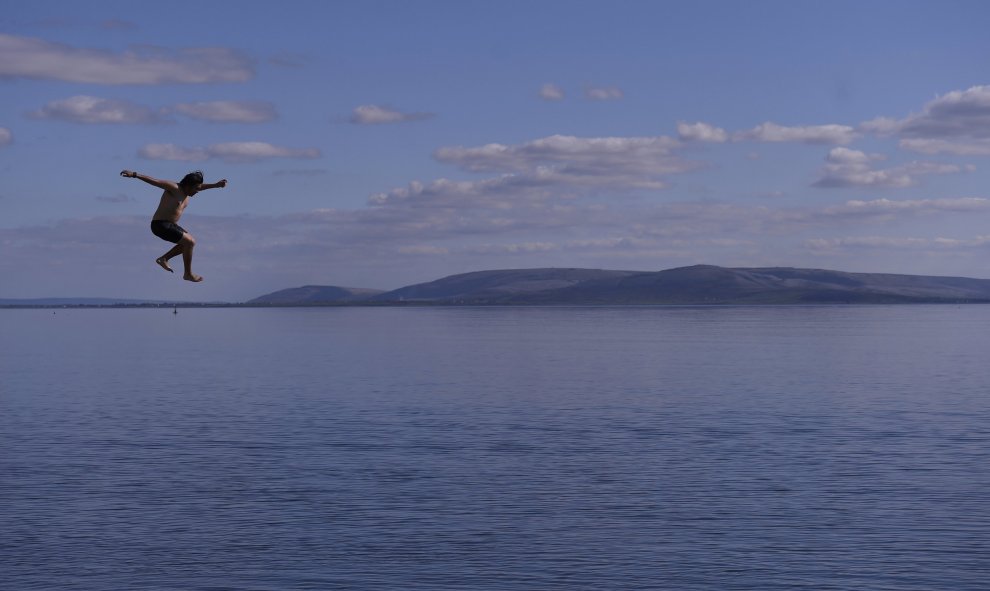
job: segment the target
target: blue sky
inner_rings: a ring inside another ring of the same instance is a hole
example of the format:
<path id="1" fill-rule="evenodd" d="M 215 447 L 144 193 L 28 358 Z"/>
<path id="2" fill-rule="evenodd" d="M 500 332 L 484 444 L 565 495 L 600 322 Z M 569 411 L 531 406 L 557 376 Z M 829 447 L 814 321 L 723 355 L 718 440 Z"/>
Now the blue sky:
<path id="1" fill-rule="evenodd" d="M 465 271 L 543 266 L 655 270 L 694 264 L 813 267 L 853 271 L 990 277 L 990 38 L 986 34 L 990 5 L 980 2 L 576 2 L 256 2 L 53 2 L 13 3 L 0 19 L 0 298 L 92 296 L 239 301 L 281 288 L 317 284 L 389 289 Z M 169 248 L 147 230 L 161 191 L 117 174 L 123 168 L 174 180 L 202 168 L 208 182 L 226 178 L 230 186 L 196 195 L 180 222 L 197 238 L 195 270 L 207 279 L 195 285 L 163 272 L 153 260 Z"/>

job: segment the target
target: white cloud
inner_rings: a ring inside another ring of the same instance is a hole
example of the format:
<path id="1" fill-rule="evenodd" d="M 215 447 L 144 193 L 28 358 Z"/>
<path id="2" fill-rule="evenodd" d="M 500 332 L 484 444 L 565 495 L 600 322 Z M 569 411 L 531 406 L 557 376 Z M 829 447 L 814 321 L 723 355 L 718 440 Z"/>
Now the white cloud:
<path id="1" fill-rule="evenodd" d="M 895 134 L 900 130 L 900 124 L 896 119 L 885 117 L 877 117 L 875 119 L 861 123 L 858 127 L 859 131 L 864 133 L 873 134 L 881 136 L 887 136 Z"/>
<path id="2" fill-rule="evenodd" d="M 407 186 L 371 195 L 368 200 L 369 204 L 376 206 L 448 207 L 467 207 L 509 210 L 522 202 L 532 202 L 566 198 L 561 192 L 563 186 L 567 186 L 568 180 L 561 178 L 545 168 L 530 175 L 508 174 L 493 178 L 477 181 L 460 181 L 443 178 L 426 183 L 414 181 Z"/>
<path id="3" fill-rule="evenodd" d="M 139 149 L 138 155 L 143 158 L 153 160 L 194 161 L 200 161 L 209 159 L 209 154 L 207 148 L 181 148 L 173 144 L 159 144 L 148 144 Z"/>
<path id="4" fill-rule="evenodd" d="M 917 161 L 889 169 L 874 169 L 872 163 L 884 160 L 884 156 L 877 154 L 867 154 L 863 152 L 842 147 L 831 149 L 826 159 L 827 163 L 823 169 L 821 177 L 812 185 L 823 188 L 867 187 L 890 188 L 901 188 L 916 185 L 918 176 L 932 174 L 951 174 L 971 170 L 967 167 L 931 162 Z"/>
<path id="5" fill-rule="evenodd" d="M 470 247 L 466 250 L 475 254 L 529 254 L 561 250 L 561 245 L 552 242 L 542 241 L 532 242 L 496 244 L 482 244 Z"/>
<path id="6" fill-rule="evenodd" d="M 354 108 L 350 120 L 354 124 L 369 125 L 395 123 L 422 120 L 431 118 L 435 115 L 428 113 L 404 113 L 387 107 L 376 105 L 362 105 Z"/>
<path id="7" fill-rule="evenodd" d="M 562 88 L 552 83 L 547 83 L 542 86 L 539 92 L 540 98 L 550 101 L 559 101 L 565 99 L 565 94 Z"/>
<path id="8" fill-rule="evenodd" d="M 11 131 L 6 128 L 0 127 L 0 146 L 5 146 L 13 142 L 13 135 Z"/>
<path id="9" fill-rule="evenodd" d="M 950 92 L 927 103 L 920 112 L 899 120 L 887 118 L 878 118 L 859 125 L 863 131 L 880 135 L 897 135 L 900 139 L 900 147 L 907 150 L 929 154 L 943 153 L 967 156 L 990 156 L 990 86 L 975 86 L 966 90 Z"/>
<path id="10" fill-rule="evenodd" d="M 900 248 L 922 247 L 927 246 L 932 242 L 928 239 L 922 238 L 900 237 L 866 236 L 860 237 L 849 237 L 825 239 L 811 239 L 806 242 L 807 246 L 816 249 L 831 249 L 850 246 L 856 247 L 887 248 L 891 247 Z"/>
<path id="11" fill-rule="evenodd" d="M 974 197 L 960 198 L 926 199 L 908 200 L 891 200 L 883 198 L 872 200 L 850 200 L 843 204 L 810 211 L 794 217 L 794 219 L 803 221 L 848 220 L 888 219 L 894 216 L 930 215 L 940 213 L 966 213 L 984 211 L 990 209 L 990 199 Z"/>
<path id="12" fill-rule="evenodd" d="M 602 190 L 626 192 L 633 190 L 659 190 L 667 187 L 666 176 L 698 169 L 702 165 L 682 159 L 675 151 L 681 144 L 677 140 L 667 137 L 632 137 L 586 138 L 556 135 L 517 145 L 490 144 L 478 147 L 451 147 L 438 149 L 433 155 L 438 161 L 453 164 L 468 172 L 497 172 L 500 176 L 474 181 L 457 181 L 442 178 L 428 183 L 414 182 L 405 187 L 372 195 L 368 201 L 373 205 L 380 206 L 413 204 L 435 206 L 472 202 L 486 207 L 507 208 L 522 200 L 569 200 L 579 192 Z"/>
<path id="13" fill-rule="evenodd" d="M 748 131 L 737 132 L 733 137 L 737 141 L 778 142 L 793 142 L 811 144 L 837 144 L 842 145 L 851 143 L 856 139 L 857 133 L 855 129 L 849 126 L 832 124 L 826 125 L 789 127 L 770 122 L 766 122 Z"/>
<path id="14" fill-rule="evenodd" d="M 193 84 L 227 82 L 243 82 L 254 78 L 254 66 L 251 60 L 231 49 L 213 47 L 184 49 L 174 52 L 159 48 L 146 47 L 119 52 L 96 49 L 77 48 L 36 38 L 0 34 L 0 77 L 38 79 L 80 83 L 118 85 Z"/>
<path id="15" fill-rule="evenodd" d="M 621 89 L 614 87 L 591 87 L 586 89 L 585 96 L 587 99 L 599 101 L 618 100 L 624 98 L 624 93 Z"/>
<path id="16" fill-rule="evenodd" d="M 259 123 L 271 121 L 278 117 L 274 106 L 271 102 L 255 101 L 213 101 L 211 102 L 183 103 L 173 106 L 176 112 L 195 119 L 213 122 L 250 123 Z"/>
<path id="17" fill-rule="evenodd" d="M 675 149 L 682 145 L 677 140 L 665 136 L 645 137 L 607 137 L 585 138 L 572 136 L 554 135 L 513 146 L 498 144 L 490 144 L 475 148 L 455 147 L 438 149 L 434 155 L 438 161 L 454 164 L 467 171 L 492 171 L 521 172 L 532 171 L 543 165 L 559 166 L 562 172 L 577 174 L 597 174 L 608 176 L 615 173 L 649 175 L 661 175 L 687 171 L 697 167 L 688 163 L 675 154 Z"/>
<path id="18" fill-rule="evenodd" d="M 990 156 L 990 140 L 986 139 L 953 140 L 935 139 L 907 138 L 899 142 L 900 147 L 907 150 L 932 155 L 942 153 L 964 156 Z"/>
<path id="19" fill-rule="evenodd" d="M 257 102 L 221 101 L 177 104 L 173 107 L 155 110 L 149 107 L 122 100 L 108 99 L 83 95 L 78 95 L 64 99 L 53 101 L 36 111 L 29 113 L 32 118 L 64 121 L 89 124 L 135 124 L 158 123 L 168 120 L 164 114 L 171 112 L 176 112 L 195 119 L 217 122 L 261 123 L 277 118 L 274 106 L 267 102 Z"/>
<path id="20" fill-rule="evenodd" d="M 990 138 L 990 86 L 975 86 L 965 91 L 953 91 L 928 103 L 920 115 L 910 117 L 900 123 L 900 133 L 906 137 L 931 138 Z"/>
<path id="21" fill-rule="evenodd" d="M 429 245 L 409 245 L 407 246 L 400 246 L 396 248 L 396 252 L 406 255 L 430 255 L 434 256 L 438 255 L 442 256 L 450 254 L 450 248 L 440 247 Z"/>
<path id="22" fill-rule="evenodd" d="M 725 130 L 703 122 L 698 122 L 691 124 L 684 122 L 678 122 L 677 129 L 679 138 L 683 141 L 694 141 L 703 142 L 722 143 L 728 141 L 728 135 Z"/>
<path id="23" fill-rule="evenodd" d="M 148 107 L 122 100 L 108 99 L 83 95 L 78 95 L 64 99 L 50 102 L 40 109 L 29 114 L 32 118 L 63 121 L 87 124 L 137 124 L 162 122 L 164 119 L 160 113 Z"/>
<path id="24" fill-rule="evenodd" d="M 180 147 L 173 144 L 149 144 L 141 148 L 138 153 L 140 157 L 154 160 L 201 161 L 211 159 L 219 159 L 229 162 L 252 162 L 265 159 L 278 158 L 314 159 L 321 156 L 320 150 L 316 148 L 306 148 L 300 149 L 280 147 L 264 142 L 231 142 L 215 144 L 205 147 L 196 147 L 190 148 Z"/>

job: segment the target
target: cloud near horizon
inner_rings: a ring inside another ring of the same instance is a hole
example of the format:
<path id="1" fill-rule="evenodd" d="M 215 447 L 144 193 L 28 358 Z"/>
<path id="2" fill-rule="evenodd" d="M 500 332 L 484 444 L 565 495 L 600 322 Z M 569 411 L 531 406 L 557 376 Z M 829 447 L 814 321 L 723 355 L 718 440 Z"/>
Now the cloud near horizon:
<path id="1" fill-rule="evenodd" d="M 869 228 L 877 222 L 936 215 L 962 215 L 990 211 L 990 198 L 849 201 L 839 206 L 774 209 L 752 205 L 682 202 L 621 208 L 586 204 L 525 203 L 516 208 L 495 212 L 480 205 L 412 208 L 372 207 L 349 210 L 316 210 L 304 213 L 268 216 L 189 216 L 185 223 L 200 237 L 203 262 L 223 260 L 222 269 L 215 262 L 210 281 L 219 281 L 226 275 L 240 282 L 247 273 L 273 289 L 324 280 L 321 271 L 334 268 L 388 270 L 399 284 L 366 286 L 392 288 L 418 280 L 434 279 L 454 261 L 473 262 L 471 269 L 563 265 L 577 257 L 589 266 L 651 270 L 705 262 L 741 266 L 772 261 L 775 249 L 785 248 L 806 265 L 829 253 L 844 257 L 854 251 L 925 251 L 973 256 L 985 254 L 990 241 L 981 236 L 948 236 L 937 231 L 931 236 L 877 235 L 873 238 L 849 237 L 851 227 Z M 67 274 L 129 268 L 146 269 L 152 282 L 159 271 L 151 262 L 163 245 L 148 234 L 146 216 L 116 216 L 58 221 L 55 225 L 0 229 L 6 255 L 0 261 L 0 272 L 26 272 L 21 266 L 35 260 L 29 273 L 64 282 Z M 96 266 L 79 264 L 83 255 Z M 842 270 L 841 257 L 832 266 Z"/>
<path id="2" fill-rule="evenodd" d="M 861 151 L 840 147 L 831 149 L 826 159 L 827 163 L 824 168 L 821 177 L 811 185 L 822 188 L 869 187 L 884 188 L 902 188 L 916 185 L 918 176 L 936 174 L 951 174 L 974 170 L 971 166 L 962 166 L 932 162 L 915 161 L 902 166 L 886 169 L 874 169 L 872 163 L 887 159 L 882 154 L 867 154 Z"/>
<path id="3" fill-rule="evenodd" d="M 804 247 L 814 254 L 823 255 L 834 255 L 842 253 L 861 253 L 865 251 L 912 251 L 922 254 L 943 252 L 952 256 L 964 253 L 981 254 L 990 246 L 990 235 L 979 235 L 968 239 L 936 237 L 935 238 L 917 237 L 865 236 L 830 238 L 816 238 L 805 241 Z"/>
<path id="4" fill-rule="evenodd" d="M 0 126 L 0 147 L 2 147 L 11 144 L 13 140 L 13 136 L 12 132 L 8 129 Z"/>
<path id="5" fill-rule="evenodd" d="M 78 48 L 37 38 L 0 34 L 0 78 L 22 78 L 92 84 L 119 85 L 195 84 L 245 82 L 255 77 L 254 61 L 234 50 L 217 47 L 188 48 L 174 51 L 156 47 L 146 47 L 119 52 L 96 49 Z"/>

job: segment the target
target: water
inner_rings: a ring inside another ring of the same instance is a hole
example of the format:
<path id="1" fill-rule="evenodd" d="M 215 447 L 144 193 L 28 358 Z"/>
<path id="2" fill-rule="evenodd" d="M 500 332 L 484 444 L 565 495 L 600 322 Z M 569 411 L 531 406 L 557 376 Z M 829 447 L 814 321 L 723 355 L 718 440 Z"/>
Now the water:
<path id="1" fill-rule="evenodd" d="M 0 318 L 0 588 L 21 590 L 419 589 L 986 590 L 990 575 L 990 307 L 986 306 L 897 306 L 893 307 L 204 309 L 160 310 L 5 310 Z"/>

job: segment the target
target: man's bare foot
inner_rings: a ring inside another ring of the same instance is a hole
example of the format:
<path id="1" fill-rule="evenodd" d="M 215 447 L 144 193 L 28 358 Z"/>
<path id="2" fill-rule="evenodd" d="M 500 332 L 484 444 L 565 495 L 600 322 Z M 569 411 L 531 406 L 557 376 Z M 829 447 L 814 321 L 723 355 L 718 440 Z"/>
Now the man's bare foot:
<path id="1" fill-rule="evenodd" d="M 170 272 L 173 272 L 173 269 L 169 266 L 167 260 L 163 257 L 159 257 L 155 262 L 161 266 L 161 267 Z"/>
<path id="2" fill-rule="evenodd" d="M 203 281 L 203 277 L 201 276 L 190 273 L 186 273 L 183 277 L 185 280 L 193 282 L 199 282 Z"/>

